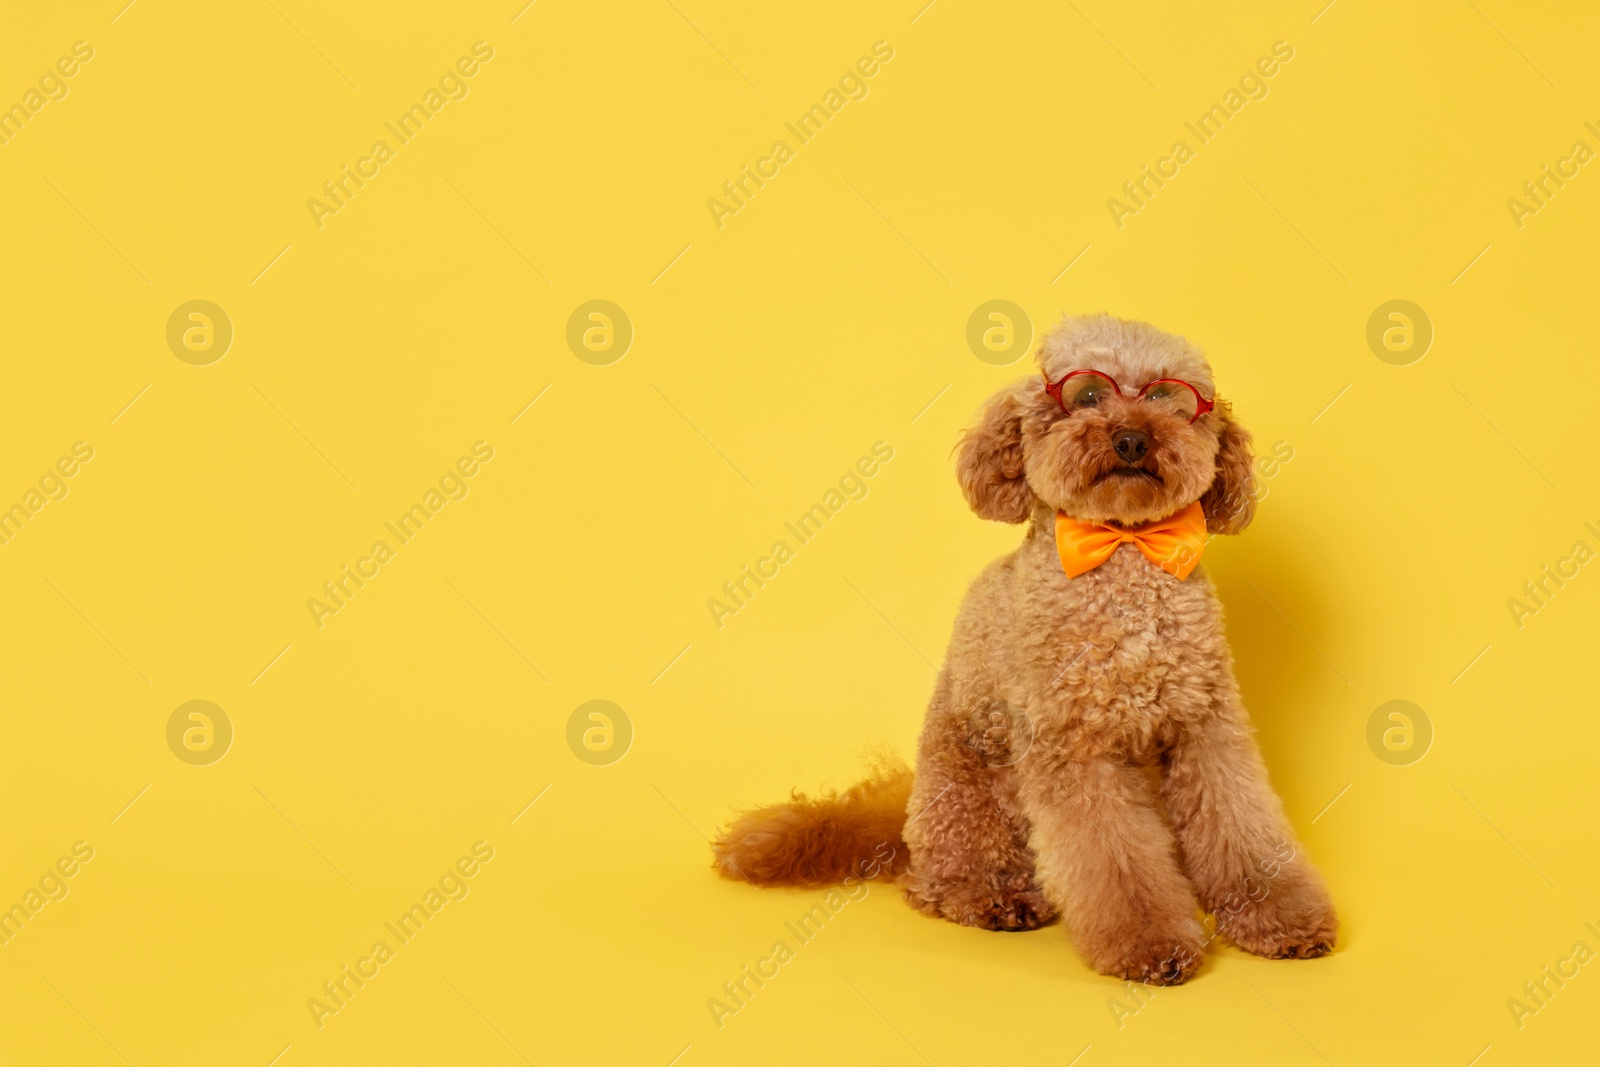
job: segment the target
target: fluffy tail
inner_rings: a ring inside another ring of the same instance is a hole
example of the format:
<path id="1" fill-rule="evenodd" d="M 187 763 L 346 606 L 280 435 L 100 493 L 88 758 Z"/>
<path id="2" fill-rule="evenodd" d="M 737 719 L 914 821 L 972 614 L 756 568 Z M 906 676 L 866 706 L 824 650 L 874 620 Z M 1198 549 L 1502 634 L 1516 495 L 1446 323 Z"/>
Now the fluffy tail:
<path id="1" fill-rule="evenodd" d="M 746 811 L 737 816 L 714 844 L 715 867 L 724 878 L 764 886 L 816 887 L 840 883 L 847 878 L 892 880 L 906 869 L 909 857 L 902 835 L 912 783 L 912 771 L 898 760 L 879 760 L 868 777 L 843 793 L 825 792 L 813 800 L 796 790 L 788 802 Z"/>

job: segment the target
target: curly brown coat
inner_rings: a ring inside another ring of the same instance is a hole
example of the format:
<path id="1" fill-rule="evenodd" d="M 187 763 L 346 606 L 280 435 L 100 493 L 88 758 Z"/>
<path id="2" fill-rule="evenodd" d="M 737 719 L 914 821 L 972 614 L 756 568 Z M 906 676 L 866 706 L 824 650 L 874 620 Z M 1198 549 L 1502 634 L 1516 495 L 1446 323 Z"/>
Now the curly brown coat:
<path id="1" fill-rule="evenodd" d="M 964 924 L 999 930 L 1031 930 L 1060 914 L 1083 955 L 1101 973 L 1162 984 L 1183 982 L 1200 966 L 1208 938 L 1196 912 L 1211 912 L 1218 931 L 1248 951 L 1273 958 L 1320 956 L 1332 950 L 1338 925 L 1328 892 L 1294 837 L 1258 753 L 1235 680 L 1218 598 L 1203 568 L 1178 581 L 1125 543 L 1101 566 L 1072 579 L 1063 572 L 1054 541 L 1054 514 L 1126 526 L 1162 518 L 1200 499 L 1211 533 L 1239 533 L 1254 515 L 1250 441 L 1224 401 L 1193 423 L 1132 399 L 1140 385 L 1160 377 L 1184 379 L 1214 398 L 1212 372 L 1199 348 L 1145 324 L 1100 315 L 1068 318 L 1043 340 L 1036 358 L 1052 382 L 1073 370 L 1096 369 L 1114 377 L 1124 392 L 1069 415 L 1046 394 L 1042 377 L 1023 379 L 993 397 L 958 446 L 957 477 L 973 510 L 983 518 L 1030 525 L 1022 545 L 981 573 L 962 605 L 921 734 L 916 774 L 889 764 L 849 791 L 749 811 L 738 817 L 715 844 L 716 866 L 725 876 L 764 885 L 820 885 L 885 869 L 920 911 Z M 1149 451 L 1134 461 L 1118 455 L 1112 437 L 1129 429 L 1145 434 Z"/>

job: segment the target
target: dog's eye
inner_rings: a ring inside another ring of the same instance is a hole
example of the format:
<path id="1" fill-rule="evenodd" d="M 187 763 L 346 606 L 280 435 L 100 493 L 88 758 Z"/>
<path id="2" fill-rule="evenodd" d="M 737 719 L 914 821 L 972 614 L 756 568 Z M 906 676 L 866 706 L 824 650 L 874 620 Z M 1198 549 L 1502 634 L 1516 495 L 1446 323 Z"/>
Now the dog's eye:
<path id="1" fill-rule="evenodd" d="M 1104 382 L 1097 380 L 1092 380 L 1081 383 L 1071 395 L 1070 406 L 1076 408 L 1097 406 L 1106 393 L 1108 388 Z"/>
<path id="2" fill-rule="evenodd" d="M 1153 409 L 1192 421 L 1196 415 L 1198 402 L 1196 394 L 1189 388 L 1179 383 L 1171 382 L 1156 382 L 1148 387 L 1144 394 L 1144 402 Z"/>

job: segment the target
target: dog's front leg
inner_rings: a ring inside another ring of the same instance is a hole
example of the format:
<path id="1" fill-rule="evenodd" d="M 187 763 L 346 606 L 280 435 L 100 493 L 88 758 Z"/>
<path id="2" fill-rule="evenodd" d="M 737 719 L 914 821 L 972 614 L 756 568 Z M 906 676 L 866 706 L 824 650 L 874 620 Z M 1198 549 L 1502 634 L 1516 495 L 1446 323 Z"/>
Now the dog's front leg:
<path id="1" fill-rule="evenodd" d="M 1104 974 L 1156 984 L 1175 984 L 1185 981 L 1203 962 L 1204 930 L 1195 918 L 1196 894 L 1178 866 L 1171 832 L 1156 809 L 1154 785 L 1142 769 L 1104 756 L 1092 759 L 1026 761 L 1021 795 L 1033 825 L 1038 878 L 1048 898 L 1059 908 L 1077 945 L 1092 966 Z"/>
<path id="2" fill-rule="evenodd" d="M 1296 840 L 1271 785 L 1236 696 L 1226 700 L 1202 722 L 1187 728 L 1167 755 L 1162 790 L 1179 844 L 1186 872 L 1196 888 L 1202 906 L 1216 917 L 1218 930 L 1249 952 L 1272 958 L 1309 958 L 1329 953 L 1335 942 L 1338 922 L 1326 887 Z"/>

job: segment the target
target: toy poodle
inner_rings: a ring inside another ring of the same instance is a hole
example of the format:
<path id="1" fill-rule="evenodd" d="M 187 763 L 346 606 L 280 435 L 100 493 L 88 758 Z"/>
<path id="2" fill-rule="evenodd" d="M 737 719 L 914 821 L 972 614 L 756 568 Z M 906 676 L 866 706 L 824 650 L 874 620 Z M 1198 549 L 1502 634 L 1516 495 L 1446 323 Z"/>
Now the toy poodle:
<path id="1" fill-rule="evenodd" d="M 1211 913 L 1216 931 L 1251 953 L 1274 958 L 1311 958 L 1331 952 L 1339 926 L 1328 892 L 1298 843 L 1270 784 L 1237 687 L 1217 595 L 1199 560 L 1209 535 L 1242 532 L 1255 511 L 1250 438 L 1216 394 L 1211 370 L 1200 348 L 1145 323 L 1099 315 L 1068 318 L 1042 340 L 1037 356 L 1041 374 L 1009 385 L 991 399 L 957 446 L 957 479 L 978 517 L 1028 526 L 1020 547 L 986 568 L 966 595 L 926 714 L 915 771 L 888 764 L 851 789 L 744 812 L 715 843 L 716 866 L 724 876 L 761 885 L 816 886 L 883 875 L 901 884 L 908 902 L 927 914 L 991 930 L 1028 930 L 1061 916 L 1080 953 L 1101 973 L 1156 984 L 1181 984 L 1200 967 L 1209 935 L 1197 914 Z"/>

